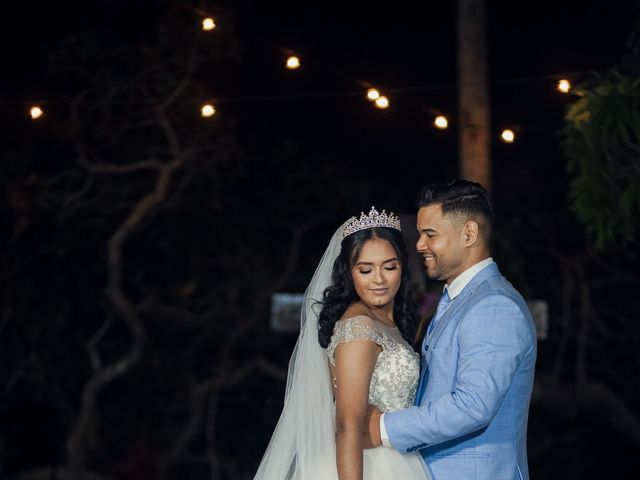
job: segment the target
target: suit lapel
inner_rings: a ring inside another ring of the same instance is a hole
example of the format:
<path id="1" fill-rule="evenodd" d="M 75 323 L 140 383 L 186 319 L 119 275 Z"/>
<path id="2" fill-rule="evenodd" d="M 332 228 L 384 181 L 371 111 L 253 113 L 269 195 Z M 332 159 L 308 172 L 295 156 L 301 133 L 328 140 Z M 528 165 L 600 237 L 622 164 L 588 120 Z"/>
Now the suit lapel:
<path id="1" fill-rule="evenodd" d="M 433 331 L 426 336 L 424 344 L 430 346 L 425 353 L 423 358 L 425 369 L 430 359 L 433 349 L 446 326 L 449 322 L 474 293 L 477 288 L 485 281 L 490 278 L 495 277 L 500 275 L 499 271 L 496 264 L 492 263 L 477 273 L 465 287 L 460 294 L 453 299 L 447 310 L 444 314 L 438 321 Z"/>

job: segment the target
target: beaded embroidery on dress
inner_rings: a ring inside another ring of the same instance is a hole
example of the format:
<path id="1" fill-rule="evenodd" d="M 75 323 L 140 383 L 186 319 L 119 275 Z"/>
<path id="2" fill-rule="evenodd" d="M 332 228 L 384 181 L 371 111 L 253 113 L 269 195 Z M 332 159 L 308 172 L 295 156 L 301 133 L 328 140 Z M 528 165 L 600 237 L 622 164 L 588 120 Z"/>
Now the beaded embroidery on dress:
<path id="1" fill-rule="evenodd" d="M 383 350 L 378 357 L 371 380 L 369 392 L 369 403 L 376 406 L 383 412 L 399 410 L 413 405 L 419 377 L 419 356 L 407 343 L 401 336 L 397 329 L 387 327 L 365 316 L 358 316 L 336 322 L 330 344 L 327 348 L 327 354 L 331 363 L 335 367 L 335 349 L 339 344 L 357 340 L 370 340 L 381 346 Z"/>
<path id="2" fill-rule="evenodd" d="M 369 403 L 376 406 L 383 412 L 393 411 L 413 406 L 420 370 L 420 357 L 402 337 L 398 329 L 387 326 L 366 316 L 357 316 L 336 322 L 330 343 L 326 350 L 330 363 L 335 366 L 335 350 L 339 344 L 362 340 L 372 341 L 383 348 L 375 364 L 369 388 Z M 407 480 L 429 480 L 421 456 L 418 452 L 403 454 L 392 448 L 379 447 L 371 449 L 364 449 L 363 480 L 386 480 L 396 478 Z M 339 389 L 341 385 L 333 385 Z"/>

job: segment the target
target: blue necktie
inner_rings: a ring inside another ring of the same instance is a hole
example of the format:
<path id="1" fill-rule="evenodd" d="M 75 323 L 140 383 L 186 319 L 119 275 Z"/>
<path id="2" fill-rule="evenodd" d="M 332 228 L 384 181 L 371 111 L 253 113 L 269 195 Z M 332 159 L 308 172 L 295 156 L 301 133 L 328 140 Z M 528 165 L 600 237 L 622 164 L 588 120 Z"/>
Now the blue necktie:
<path id="1" fill-rule="evenodd" d="M 429 334 L 433 331 L 434 327 L 437 322 L 442 316 L 448 307 L 451 302 L 451 298 L 449 296 L 446 286 L 439 300 L 435 314 L 429 325 L 428 332 Z"/>

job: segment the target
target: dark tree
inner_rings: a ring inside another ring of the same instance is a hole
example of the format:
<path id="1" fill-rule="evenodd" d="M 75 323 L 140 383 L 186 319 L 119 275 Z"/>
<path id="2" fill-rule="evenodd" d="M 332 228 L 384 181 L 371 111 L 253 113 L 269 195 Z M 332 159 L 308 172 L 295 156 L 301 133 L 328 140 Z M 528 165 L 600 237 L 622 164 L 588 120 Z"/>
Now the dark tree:
<path id="1" fill-rule="evenodd" d="M 227 447 L 238 436 L 252 437 L 256 425 L 246 425 L 252 409 L 261 409 L 252 396 L 273 390 L 280 392 L 292 338 L 268 331 L 267 315 L 271 294 L 283 288 L 299 288 L 304 281 L 296 280 L 302 244 L 312 229 L 324 228 L 345 192 L 322 158 L 310 156 L 285 139 L 272 141 L 273 151 L 258 156 L 239 146 L 237 124 L 228 113 L 202 119 L 199 108 L 215 89 L 232 83 L 240 53 L 229 11 L 213 8 L 226 25 L 208 34 L 200 30 L 198 12 L 176 5 L 157 13 L 156 28 L 127 40 L 100 30 L 71 37 L 52 55 L 52 79 L 70 94 L 66 110 L 58 104 L 55 119 L 44 125 L 38 142 L 16 152 L 12 162 L 4 163 L 3 187 L 10 201 L 3 217 L 9 234 L 3 246 L 4 309 L 0 324 L 1 424 L 0 463 L 8 476 L 31 468 L 30 478 L 74 477 L 181 478 L 205 475 L 211 478 L 238 478 L 248 470 L 244 455 Z"/>

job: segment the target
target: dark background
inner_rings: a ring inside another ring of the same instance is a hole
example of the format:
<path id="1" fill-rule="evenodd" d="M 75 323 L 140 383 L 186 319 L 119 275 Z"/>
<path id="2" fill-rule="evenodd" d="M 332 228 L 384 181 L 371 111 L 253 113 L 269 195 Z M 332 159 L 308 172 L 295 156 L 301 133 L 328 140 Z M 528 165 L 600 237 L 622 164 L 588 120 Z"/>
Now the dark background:
<path id="1" fill-rule="evenodd" d="M 101 1 L 11 3 L 3 5 L 0 141 L 4 148 L 0 176 L 2 193 L 2 316 L 0 320 L 0 478 L 62 478 L 69 473 L 117 478 L 252 478 L 281 409 L 287 363 L 296 334 L 274 332 L 268 325 L 272 293 L 303 291 L 333 230 L 346 218 L 374 205 L 411 216 L 420 185 L 457 176 L 455 2 L 395 2 L 379 8 L 359 2 L 253 2 Z M 559 77 L 576 83 L 620 64 L 639 9 L 636 1 L 572 2 L 486 2 L 492 126 L 493 197 L 497 216 L 494 255 L 502 271 L 527 298 L 545 300 L 549 306 L 549 338 L 540 342 L 538 368 L 528 430 L 531 478 L 595 478 L 619 476 L 630 470 L 640 441 L 637 312 L 638 262 L 633 243 L 597 249 L 570 207 L 569 181 L 560 133 L 566 108 L 577 98 L 554 90 Z M 367 82 L 382 89 L 392 101 L 389 110 L 376 110 L 363 97 Z M 220 26 L 208 35 L 197 30 L 203 10 L 212 14 Z M 197 52 L 187 87 L 159 110 L 185 77 L 191 52 Z M 295 72 L 282 68 L 288 48 L 300 56 L 303 67 Z M 442 132 L 431 127 L 435 111 L 448 115 L 451 128 Z M 218 113 L 211 119 L 199 118 L 199 106 L 212 99 Z M 42 104 L 46 115 L 36 123 L 27 117 L 29 105 Z M 498 133 L 508 126 L 518 135 L 515 144 L 500 143 Z M 152 191 L 161 192 L 147 209 L 142 199 Z M 128 168 L 151 159 L 153 166 Z M 158 188 L 163 170 L 170 180 Z"/>
<path id="2" fill-rule="evenodd" d="M 384 185 L 397 196 L 393 208 L 411 210 L 416 190 L 428 180 L 453 177 L 457 172 L 455 123 L 456 107 L 456 63 L 455 2 L 429 2 L 423 6 L 401 1 L 380 9 L 356 2 L 324 2 L 318 5 L 301 2 L 257 2 L 241 1 L 223 2 L 208 10 L 230 16 L 230 34 L 234 39 L 235 64 L 229 73 L 211 72 L 206 85 L 222 115 L 235 119 L 244 144 L 263 152 L 285 137 L 345 168 L 343 175 L 359 176 L 377 185 L 390 177 L 383 171 L 394 165 L 395 185 Z M 496 181 L 523 156 L 536 157 L 537 168 L 559 164 L 556 134 L 569 98 L 555 91 L 556 81 L 564 75 L 576 84 L 590 71 L 603 71 L 621 60 L 636 10 L 635 1 L 595 2 L 540 2 L 515 5 L 511 2 L 495 1 L 487 4 L 488 47 Z M 51 99 L 55 108 L 61 95 L 71 95 L 75 86 L 47 74 L 55 67 L 46 59 L 68 35 L 84 33 L 110 43 L 123 45 L 153 39 L 156 25 L 170 2 L 138 0 L 119 2 L 99 1 L 89 2 L 39 2 L 22 5 L 8 4 L 2 41 L 5 70 L 1 83 L 7 97 L 4 132 L 9 141 L 20 135 L 34 136 L 34 132 L 24 133 L 24 105 L 13 101 Z M 391 109 L 379 112 L 363 99 L 360 80 L 390 91 Z M 287 48 L 302 57 L 303 69 L 293 72 L 282 68 Z M 448 115 L 452 127 L 443 132 L 433 129 L 433 109 Z M 505 127 L 515 128 L 519 138 L 515 145 L 500 144 L 497 134 Z M 197 3 L 180 2 L 185 13 Z"/>

